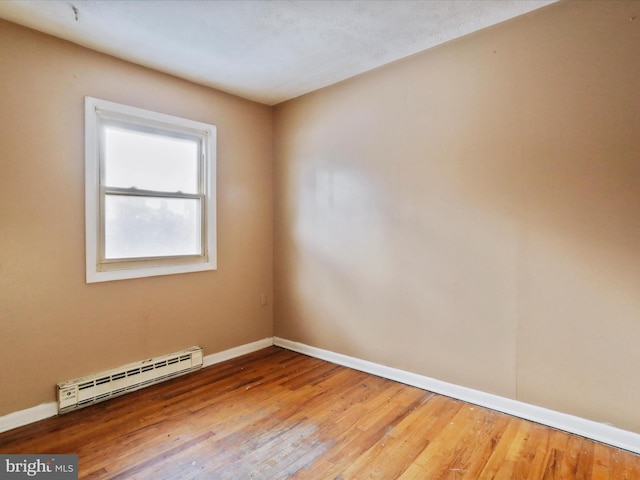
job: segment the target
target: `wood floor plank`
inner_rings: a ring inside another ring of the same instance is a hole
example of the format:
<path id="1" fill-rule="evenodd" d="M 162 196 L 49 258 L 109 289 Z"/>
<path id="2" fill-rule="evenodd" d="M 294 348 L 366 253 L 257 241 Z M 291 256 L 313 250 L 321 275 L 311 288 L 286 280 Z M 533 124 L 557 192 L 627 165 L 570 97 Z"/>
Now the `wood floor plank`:
<path id="1" fill-rule="evenodd" d="M 462 437 L 459 442 L 459 448 L 461 448 L 460 456 L 457 465 L 452 465 L 452 470 L 455 468 L 458 473 L 455 478 L 468 479 L 478 479 L 483 468 L 494 449 L 496 444 L 500 441 L 503 432 L 509 420 L 508 416 L 500 413 L 480 408 L 474 409 L 476 412 L 475 419 L 475 423 L 467 435 Z"/>
<path id="2" fill-rule="evenodd" d="M 612 469 L 611 464 L 612 450 L 606 446 L 601 444 L 594 444 L 594 458 L 592 476 L 592 480 L 602 480 L 607 478 Z"/>
<path id="3" fill-rule="evenodd" d="M 271 347 L 107 402 L 0 434 L 0 453 L 75 453 L 79 455 L 79 479 L 122 479 L 278 480 L 285 479 L 335 480 L 359 479 L 406 480 L 444 479 L 615 480 L 640 479 L 640 456 L 523 420 L 279 348 Z"/>
<path id="4" fill-rule="evenodd" d="M 550 456 L 550 450 L 548 446 L 550 441 L 550 435 L 553 431 L 539 424 L 530 424 L 530 434 L 526 446 L 517 460 L 514 468 L 514 472 L 519 478 L 535 480 L 536 479 L 544 478 Z"/>
<path id="5" fill-rule="evenodd" d="M 461 460 L 464 454 L 473 448 L 466 441 L 474 426 L 476 414 L 476 407 L 459 402 L 453 408 L 443 406 L 442 411 L 448 408 L 453 415 L 442 415 L 440 421 L 434 425 L 432 432 L 433 438 L 429 445 L 414 462 L 421 465 L 428 478 L 444 478 L 449 475 L 455 478 L 461 478 L 469 467 Z M 445 399 L 448 403 L 452 400 Z"/>

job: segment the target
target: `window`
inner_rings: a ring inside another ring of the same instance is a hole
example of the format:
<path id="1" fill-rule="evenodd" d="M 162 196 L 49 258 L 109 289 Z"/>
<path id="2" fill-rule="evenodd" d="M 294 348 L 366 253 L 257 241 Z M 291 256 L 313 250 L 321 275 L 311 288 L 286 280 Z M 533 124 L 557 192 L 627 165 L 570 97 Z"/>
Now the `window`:
<path id="1" fill-rule="evenodd" d="M 216 126 L 140 109 L 98 99 L 85 97 L 86 166 L 86 283 L 216 269 L 215 154 Z"/>

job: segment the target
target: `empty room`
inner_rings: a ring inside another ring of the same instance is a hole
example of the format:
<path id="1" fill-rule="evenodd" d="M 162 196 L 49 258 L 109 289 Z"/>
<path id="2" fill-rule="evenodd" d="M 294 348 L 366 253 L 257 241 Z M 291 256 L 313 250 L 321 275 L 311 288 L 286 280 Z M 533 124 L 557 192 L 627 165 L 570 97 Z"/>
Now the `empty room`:
<path id="1" fill-rule="evenodd" d="M 0 0 L 0 362 L 0 478 L 167 479 L 640 479 L 640 1 L 634 0 L 120 0 Z"/>

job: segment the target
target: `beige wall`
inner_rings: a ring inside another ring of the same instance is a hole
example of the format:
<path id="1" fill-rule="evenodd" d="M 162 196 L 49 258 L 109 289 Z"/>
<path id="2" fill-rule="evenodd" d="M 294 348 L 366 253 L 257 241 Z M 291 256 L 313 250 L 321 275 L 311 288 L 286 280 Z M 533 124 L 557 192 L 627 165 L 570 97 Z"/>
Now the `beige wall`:
<path id="1" fill-rule="evenodd" d="M 262 308 L 260 301 L 262 291 L 272 296 L 272 110 L 266 107 L 102 55 L 0 20 L 0 365 L 0 415 L 55 400 L 55 382 L 199 344 L 207 355 L 273 335 L 272 302 Z M 84 150 L 83 97 L 87 95 L 214 124 L 218 126 L 218 271 L 109 282 L 87 285 L 84 276 Z"/>
<path id="2" fill-rule="evenodd" d="M 209 354 L 273 335 L 272 306 L 260 307 L 260 293 L 275 290 L 275 335 L 640 432 L 640 381 L 640 295 L 640 114 L 640 61 L 640 2 L 563 2 L 277 107 L 272 131 L 272 109 L 120 61 L 0 20 L 0 362 L 0 415 L 54 400 L 54 385 L 58 381 L 198 344 Z M 92 284 L 84 282 L 84 221 L 83 96 L 87 95 L 212 123 L 218 125 L 218 271 Z M 275 286 L 272 282 L 273 218 L 275 222 Z"/>
<path id="3" fill-rule="evenodd" d="M 279 106 L 275 114 L 275 255 L 276 335 L 316 346 L 640 432 L 640 181 L 640 2 L 563 2 Z"/>

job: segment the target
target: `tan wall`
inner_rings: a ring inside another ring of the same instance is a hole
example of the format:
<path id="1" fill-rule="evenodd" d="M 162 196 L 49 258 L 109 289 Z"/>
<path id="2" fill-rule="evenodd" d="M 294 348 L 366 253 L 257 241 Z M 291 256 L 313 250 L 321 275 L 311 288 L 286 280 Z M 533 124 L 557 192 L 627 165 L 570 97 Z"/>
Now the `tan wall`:
<path id="1" fill-rule="evenodd" d="M 273 335 L 271 302 L 265 308 L 260 305 L 260 293 L 272 294 L 272 110 L 266 107 L 102 55 L 0 20 L 0 365 L 0 415 L 55 400 L 55 382 L 200 344 L 206 355 Z M 218 271 L 128 280 L 86 285 L 84 275 L 84 149 L 83 98 L 87 95 L 214 124 L 218 126 Z"/>
<path id="2" fill-rule="evenodd" d="M 273 335 L 272 306 L 260 307 L 260 294 L 272 290 L 272 181 L 276 179 L 276 335 L 640 432 L 640 384 L 637 380 L 640 338 L 640 214 L 640 61 L 640 2 L 563 2 L 275 108 L 275 178 L 272 171 L 272 109 L 120 61 L 0 20 L 0 362 L 0 415 L 54 400 L 55 382 L 197 344 L 208 354 Z M 85 94 L 218 125 L 218 271 L 94 284 L 84 283 L 84 218 L 83 99 Z"/>
<path id="3" fill-rule="evenodd" d="M 640 119 L 640 2 L 563 2 L 276 107 L 275 121 L 276 237 L 275 308 L 277 336 L 392 366 L 640 432 Z"/>

